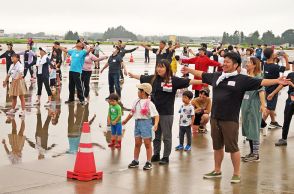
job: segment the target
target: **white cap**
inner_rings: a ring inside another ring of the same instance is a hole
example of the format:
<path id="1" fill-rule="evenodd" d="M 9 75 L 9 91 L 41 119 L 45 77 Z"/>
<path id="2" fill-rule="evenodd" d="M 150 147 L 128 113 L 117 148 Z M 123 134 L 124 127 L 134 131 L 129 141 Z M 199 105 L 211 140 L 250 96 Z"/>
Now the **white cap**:
<path id="1" fill-rule="evenodd" d="M 41 50 L 45 52 L 46 53 L 47 53 L 47 49 L 44 47 L 39 47 L 39 50 Z"/>

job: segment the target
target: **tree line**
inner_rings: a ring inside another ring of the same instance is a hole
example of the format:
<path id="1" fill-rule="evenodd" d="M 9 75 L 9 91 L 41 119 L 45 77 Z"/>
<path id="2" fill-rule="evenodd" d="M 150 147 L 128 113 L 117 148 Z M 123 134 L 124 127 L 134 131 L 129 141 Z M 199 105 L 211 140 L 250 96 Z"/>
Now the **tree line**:
<path id="1" fill-rule="evenodd" d="M 278 45 L 288 43 L 291 45 L 289 46 L 294 45 L 294 29 L 288 29 L 281 34 L 281 36 L 277 35 L 277 36 L 271 31 L 269 30 L 265 32 L 261 35 L 258 31 L 256 31 L 252 33 L 247 36 L 246 37 L 242 31 L 240 31 L 236 30 L 233 34 L 230 34 L 226 32 L 223 33 L 222 42 L 222 43 L 227 44 L 234 44 L 232 45 L 239 44 L 255 44 L 255 45 L 259 44 Z"/>

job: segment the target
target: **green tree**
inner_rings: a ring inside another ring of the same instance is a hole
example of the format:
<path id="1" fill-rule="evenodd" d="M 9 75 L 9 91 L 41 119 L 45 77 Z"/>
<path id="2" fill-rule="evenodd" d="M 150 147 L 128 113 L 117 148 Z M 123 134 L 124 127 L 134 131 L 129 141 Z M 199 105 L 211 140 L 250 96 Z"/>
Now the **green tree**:
<path id="1" fill-rule="evenodd" d="M 276 38 L 272 31 L 268 30 L 267 32 L 264 32 L 261 39 L 264 44 L 266 44 L 271 45 L 276 43 Z"/>
<path id="2" fill-rule="evenodd" d="M 294 29 L 290 29 L 286 30 L 286 31 L 282 33 L 281 40 L 282 38 L 283 43 L 289 43 L 290 45 L 294 45 Z"/>
<path id="3" fill-rule="evenodd" d="M 118 26 L 117 28 L 113 28 L 113 27 L 107 29 L 104 34 L 103 37 L 106 41 L 106 39 L 115 38 L 127 38 L 132 40 L 135 41 L 137 40 L 137 36 L 133 33 L 129 31 L 128 31 L 122 26 Z"/>

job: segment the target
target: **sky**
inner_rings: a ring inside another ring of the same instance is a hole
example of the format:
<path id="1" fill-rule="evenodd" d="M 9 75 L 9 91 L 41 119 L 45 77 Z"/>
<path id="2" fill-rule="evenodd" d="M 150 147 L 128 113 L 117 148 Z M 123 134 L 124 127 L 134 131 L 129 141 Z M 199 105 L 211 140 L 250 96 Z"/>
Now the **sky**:
<path id="1" fill-rule="evenodd" d="M 47 34 L 56 34 L 63 35 L 69 30 L 76 31 L 80 34 L 84 32 L 99 32 L 103 33 L 109 27 L 123 26 L 128 30 L 136 34 L 146 35 L 170 35 L 193 36 L 221 36 L 225 30 L 231 34 L 236 30 L 242 31 L 247 35 L 257 30 L 261 33 L 271 29 L 275 35 L 281 35 L 285 30 L 294 28 L 294 0 L 190 0 L 86 0 L 82 1 L 72 0 L 50 0 L 46 1 L 34 0 L 16 0 L 11 5 L 11 1 L 5 1 L 1 2 L 0 20 L 0 29 L 4 29 L 6 33 L 44 32 Z"/>

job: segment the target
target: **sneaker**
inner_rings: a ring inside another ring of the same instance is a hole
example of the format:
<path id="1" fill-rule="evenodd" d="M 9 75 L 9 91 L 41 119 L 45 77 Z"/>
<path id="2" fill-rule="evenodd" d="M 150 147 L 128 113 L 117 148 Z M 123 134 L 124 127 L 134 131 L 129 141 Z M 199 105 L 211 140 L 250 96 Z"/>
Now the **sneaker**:
<path id="1" fill-rule="evenodd" d="M 84 100 L 85 101 L 80 101 L 79 104 L 83 106 L 87 104 L 88 103 Z"/>
<path id="2" fill-rule="evenodd" d="M 5 113 L 8 115 L 13 115 L 17 112 L 16 111 L 15 109 L 11 109 Z"/>
<path id="3" fill-rule="evenodd" d="M 254 153 L 250 153 L 244 156 L 241 156 L 241 159 L 243 159 L 251 157 L 253 154 Z"/>
<path id="4" fill-rule="evenodd" d="M 40 101 L 38 100 L 36 100 L 34 104 L 35 105 L 40 105 Z"/>
<path id="5" fill-rule="evenodd" d="M 247 157 L 242 160 L 244 162 L 260 162 L 260 160 L 259 155 L 252 155 L 249 157 Z"/>
<path id="6" fill-rule="evenodd" d="M 275 142 L 275 146 L 287 146 L 287 140 L 281 139 L 280 138 L 276 144 Z"/>
<path id="7" fill-rule="evenodd" d="M 213 171 L 209 173 L 208 173 L 203 176 L 203 178 L 210 179 L 217 178 L 221 178 L 222 177 L 222 173 L 220 172 L 218 173 L 214 171 Z"/>
<path id="8" fill-rule="evenodd" d="M 191 151 L 191 146 L 190 145 L 186 145 L 184 149 L 184 151 Z"/>
<path id="9" fill-rule="evenodd" d="M 261 128 L 264 128 L 268 125 L 267 124 L 264 120 L 265 119 L 262 119 L 261 124 Z"/>
<path id="10" fill-rule="evenodd" d="M 147 161 L 145 164 L 145 167 L 144 165 L 143 170 L 151 170 L 152 168 L 152 164 L 151 163 Z"/>
<path id="11" fill-rule="evenodd" d="M 233 175 L 230 182 L 233 183 L 240 183 L 241 181 L 241 177 L 237 175 Z"/>
<path id="12" fill-rule="evenodd" d="M 19 117 L 24 117 L 25 115 L 25 111 L 23 109 L 21 112 L 20 110 Z"/>
<path id="13" fill-rule="evenodd" d="M 160 155 L 158 154 L 156 154 L 152 156 L 151 161 L 152 162 L 159 162 L 160 160 Z"/>
<path id="14" fill-rule="evenodd" d="M 135 160 L 133 160 L 128 166 L 128 168 L 138 168 L 139 166 L 139 162 Z"/>
<path id="15" fill-rule="evenodd" d="M 65 101 L 65 104 L 70 104 L 74 102 L 74 100 L 69 100 Z"/>
<path id="16" fill-rule="evenodd" d="M 176 147 L 175 148 L 176 151 L 180 151 L 184 149 L 183 145 L 179 144 L 181 145 L 179 145 Z"/>
<path id="17" fill-rule="evenodd" d="M 160 165 L 165 165 L 169 164 L 169 158 L 167 157 L 163 157 L 159 162 Z"/>
<path id="18" fill-rule="evenodd" d="M 270 129 L 281 128 L 282 126 L 277 123 L 279 122 L 271 122 L 269 126 Z"/>

